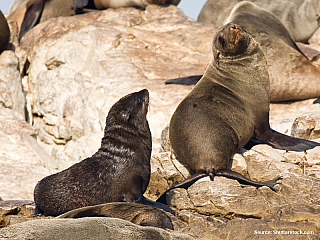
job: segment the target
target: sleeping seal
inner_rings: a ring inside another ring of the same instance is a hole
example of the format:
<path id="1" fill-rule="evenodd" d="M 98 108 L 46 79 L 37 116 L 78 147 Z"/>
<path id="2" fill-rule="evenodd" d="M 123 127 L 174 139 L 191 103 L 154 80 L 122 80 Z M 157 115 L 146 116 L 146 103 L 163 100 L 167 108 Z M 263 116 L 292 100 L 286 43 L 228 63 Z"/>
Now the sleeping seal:
<path id="1" fill-rule="evenodd" d="M 57 217 L 58 218 L 71 218 L 94 217 L 109 216 L 111 217 L 123 219 L 142 226 L 150 226 L 173 230 L 173 226 L 170 217 L 164 212 L 160 209 L 145 205 L 136 203 L 112 202 L 114 203 L 109 203 L 92 206 L 89 206 L 73 210 L 72 210 Z"/>
<path id="2" fill-rule="evenodd" d="M 307 43 L 312 34 L 319 28 L 320 21 L 319 17 L 320 13 L 320 1 L 318 0 L 269 0 L 248 0 L 251 2 L 267 11 L 273 13 L 283 24 L 288 30 L 296 42 L 300 42 Z M 203 7 L 198 17 L 198 21 L 215 25 L 219 27 L 223 25 L 225 20 L 228 16 L 235 5 L 243 0 L 208 0 Z"/>
<path id="3" fill-rule="evenodd" d="M 103 9 L 112 8 L 131 7 L 135 7 L 143 9 L 145 9 L 147 5 L 152 4 L 164 6 L 165 5 L 177 5 L 179 4 L 181 0 L 73 0 L 71 5 L 70 5 L 72 9 L 79 10 L 86 8 L 92 8 L 103 10 Z"/>

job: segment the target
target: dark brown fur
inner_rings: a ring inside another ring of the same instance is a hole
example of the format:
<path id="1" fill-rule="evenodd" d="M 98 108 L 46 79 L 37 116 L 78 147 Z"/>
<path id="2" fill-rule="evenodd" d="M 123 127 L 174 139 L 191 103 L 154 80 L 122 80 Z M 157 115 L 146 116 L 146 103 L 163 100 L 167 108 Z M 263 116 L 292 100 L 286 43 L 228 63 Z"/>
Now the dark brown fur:
<path id="1" fill-rule="evenodd" d="M 1 11 L 0 12 L 0 54 L 7 48 L 10 38 L 10 30 L 6 19 Z"/>
<path id="2" fill-rule="evenodd" d="M 91 157 L 87 158 L 63 171 L 45 178 L 40 181 L 35 188 L 34 193 L 34 198 L 37 209 L 48 215 L 56 216 L 71 210 L 81 207 L 111 202 L 138 202 L 152 205 L 150 200 L 145 199 L 143 195 L 148 185 L 150 177 L 150 160 L 152 144 L 151 139 L 151 135 L 146 117 L 149 99 L 149 95 L 147 89 L 142 91 L 130 94 L 121 99 L 111 107 L 106 120 L 106 125 L 100 149 Z"/>

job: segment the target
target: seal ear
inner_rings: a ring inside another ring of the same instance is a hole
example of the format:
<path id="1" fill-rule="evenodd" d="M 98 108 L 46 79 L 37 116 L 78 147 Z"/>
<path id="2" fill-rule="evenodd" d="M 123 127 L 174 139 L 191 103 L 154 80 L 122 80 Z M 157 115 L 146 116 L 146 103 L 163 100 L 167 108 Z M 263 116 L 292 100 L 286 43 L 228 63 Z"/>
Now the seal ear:
<path id="1" fill-rule="evenodd" d="M 34 27 L 40 20 L 46 0 L 36 0 L 27 7 L 22 24 L 21 25 L 18 41 L 20 42 L 20 41 L 24 34 Z"/>

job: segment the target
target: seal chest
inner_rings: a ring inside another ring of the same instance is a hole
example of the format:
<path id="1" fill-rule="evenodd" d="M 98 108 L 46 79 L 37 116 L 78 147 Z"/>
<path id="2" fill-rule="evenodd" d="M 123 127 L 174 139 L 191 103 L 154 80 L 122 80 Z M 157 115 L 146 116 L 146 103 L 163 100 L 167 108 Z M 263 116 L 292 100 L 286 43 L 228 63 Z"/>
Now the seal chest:
<path id="1" fill-rule="evenodd" d="M 150 177 L 150 159 L 152 146 L 151 135 L 146 117 L 149 100 L 149 93 L 145 88 L 144 90 L 130 94 L 122 98 L 111 107 L 106 120 L 106 125 L 100 148 L 94 155 L 76 164 L 61 172 L 44 178 L 36 186 L 34 192 L 34 199 L 38 210 L 48 215 L 56 216 L 71 210 L 81 207 L 111 202 L 140 202 L 144 199 L 143 195 L 148 185 Z"/>

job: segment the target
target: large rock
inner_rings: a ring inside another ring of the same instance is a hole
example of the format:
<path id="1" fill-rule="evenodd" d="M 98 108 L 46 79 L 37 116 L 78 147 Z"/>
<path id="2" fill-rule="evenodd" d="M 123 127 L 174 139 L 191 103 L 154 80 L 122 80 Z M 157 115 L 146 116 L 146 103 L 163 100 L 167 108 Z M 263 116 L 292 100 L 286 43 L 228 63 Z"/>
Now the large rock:
<path id="1" fill-rule="evenodd" d="M 56 167 L 51 157 L 42 149 L 39 146 L 36 139 L 37 131 L 32 126 L 28 124 L 20 114 L 10 109 L 0 106 L 0 139 L 1 143 L 0 148 L 0 167 L 1 171 L 0 178 L 0 190 L 1 198 L 6 200 L 11 199 L 33 199 L 33 189 L 37 182 L 54 171 Z"/>
<path id="2" fill-rule="evenodd" d="M 131 92 L 146 88 L 150 91 L 150 110 L 148 114 L 149 122 L 153 136 L 154 149 L 159 149 L 161 132 L 179 102 L 190 91 L 192 87 L 166 86 L 163 81 L 170 78 L 192 74 L 203 73 L 211 57 L 211 41 L 216 31 L 215 27 L 198 23 L 184 16 L 181 10 L 173 6 L 165 8 L 156 6 L 148 6 L 145 11 L 130 8 L 114 10 L 113 9 L 70 17 L 51 19 L 39 25 L 25 35 L 18 51 L 22 64 L 26 55 L 30 64 L 28 71 L 28 105 L 30 120 L 39 132 L 39 139 L 43 146 L 58 162 L 60 169 L 64 168 L 94 153 L 99 147 L 107 113 L 112 104 L 121 97 Z"/>
<path id="3" fill-rule="evenodd" d="M 4 51 L 0 56 L 0 102 L 4 107 L 12 109 L 24 116 L 25 112 L 25 98 L 23 94 L 22 89 L 21 80 L 19 70 L 19 62 L 17 57 L 13 51 Z"/>

